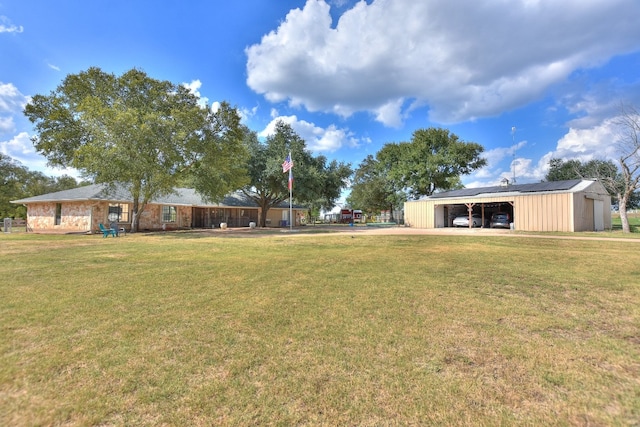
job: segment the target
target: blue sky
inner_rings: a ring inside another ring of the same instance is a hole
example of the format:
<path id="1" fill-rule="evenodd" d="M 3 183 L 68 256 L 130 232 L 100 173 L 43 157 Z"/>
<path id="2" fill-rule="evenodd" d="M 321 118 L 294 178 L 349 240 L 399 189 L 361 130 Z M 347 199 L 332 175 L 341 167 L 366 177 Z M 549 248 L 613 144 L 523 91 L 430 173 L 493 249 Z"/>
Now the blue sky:
<path id="1" fill-rule="evenodd" d="M 385 143 L 409 141 L 414 130 L 433 126 L 447 128 L 464 140 L 483 144 L 488 166 L 462 179 L 467 187 L 492 185 L 515 175 L 517 183 L 536 182 L 544 178 L 549 158 L 615 159 L 613 124 L 623 102 L 640 108 L 640 3 L 636 0 L 418 0 L 302 0 L 102 1 L 0 0 L 0 151 L 30 168 L 54 177 L 64 173 L 79 176 L 76 172 L 49 168 L 30 142 L 35 131 L 21 113 L 30 96 L 50 93 L 68 76 L 94 66 L 117 75 L 135 67 L 155 78 L 185 84 L 209 104 L 227 100 L 241 111 L 246 125 L 265 137 L 279 118 L 291 124 L 313 152 L 357 166 L 367 155 L 376 153 Z"/>

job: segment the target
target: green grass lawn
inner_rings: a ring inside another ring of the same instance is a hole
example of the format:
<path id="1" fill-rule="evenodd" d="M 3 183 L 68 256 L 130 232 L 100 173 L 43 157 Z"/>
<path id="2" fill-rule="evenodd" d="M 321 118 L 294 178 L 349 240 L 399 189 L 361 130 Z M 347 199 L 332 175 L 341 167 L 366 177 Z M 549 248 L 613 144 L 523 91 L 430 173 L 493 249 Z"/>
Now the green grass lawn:
<path id="1" fill-rule="evenodd" d="M 256 238 L 221 238 L 208 233 L 131 234 L 121 238 L 16 234 L 0 235 L 0 425 L 332 425 L 637 425 L 640 421 L 640 246 L 638 242 L 468 236 L 273 235 Z"/>
<path id="2" fill-rule="evenodd" d="M 629 222 L 630 228 L 631 233 L 640 233 L 640 212 L 635 211 L 627 213 L 627 218 Z M 612 232 L 619 231 L 623 228 L 622 227 L 620 217 L 618 213 L 612 213 Z"/>

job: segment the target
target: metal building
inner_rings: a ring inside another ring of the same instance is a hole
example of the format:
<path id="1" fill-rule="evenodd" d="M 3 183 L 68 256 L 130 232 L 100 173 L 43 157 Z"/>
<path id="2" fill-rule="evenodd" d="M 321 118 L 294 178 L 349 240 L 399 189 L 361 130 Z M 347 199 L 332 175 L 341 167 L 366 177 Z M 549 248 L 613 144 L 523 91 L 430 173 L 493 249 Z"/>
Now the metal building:
<path id="1" fill-rule="evenodd" d="M 554 231 L 561 232 L 600 231 L 611 228 L 611 197 L 600 182 L 592 180 L 578 180 L 573 180 L 546 182 L 530 184 L 510 185 L 463 189 L 435 194 L 421 200 L 406 202 L 404 207 L 405 225 L 417 228 L 436 228 L 451 227 L 455 216 L 475 214 L 481 215 L 486 224 L 493 213 L 506 212 L 510 214 L 513 229 L 525 231 Z"/>

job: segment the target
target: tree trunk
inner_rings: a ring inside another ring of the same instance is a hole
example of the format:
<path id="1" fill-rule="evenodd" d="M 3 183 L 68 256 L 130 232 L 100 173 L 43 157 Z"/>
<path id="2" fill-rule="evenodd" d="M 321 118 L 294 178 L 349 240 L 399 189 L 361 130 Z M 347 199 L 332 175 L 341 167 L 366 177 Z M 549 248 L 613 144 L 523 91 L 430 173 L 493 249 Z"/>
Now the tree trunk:
<path id="1" fill-rule="evenodd" d="M 132 213 L 132 219 L 131 224 L 130 233 L 134 233 L 138 231 L 139 217 L 137 211 L 133 210 Z"/>
<path id="2" fill-rule="evenodd" d="M 267 219 L 268 208 L 262 207 L 261 206 L 260 219 L 260 227 L 266 227 L 266 217 Z"/>
<path id="3" fill-rule="evenodd" d="M 628 197 L 626 192 L 623 194 L 618 194 L 619 213 L 621 221 L 622 229 L 623 233 L 630 233 L 630 227 L 628 219 L 627 210 L 626 206 Z"/>
<path id="4" fill-rule="evenodd" d="M 139 228 L 140 215 L 141 213 L 139 209 L 140 204 L 138 200 L 134 199 L 133 203 L 132 214 L 131 228 L 130 232 L 133 233 L 137 232 Z"/>
<path id="5" fill-rule="evenodd" d="M 135 232 L 139 231 L 139 225 L 141 217 L 146 208 L 148 203 L 150 199 L 146 197 L 142 202 L 138 198 L 134 198 L 133 205 L 133 216 L 134 220 L 132 222 L 132 231 Z"/>

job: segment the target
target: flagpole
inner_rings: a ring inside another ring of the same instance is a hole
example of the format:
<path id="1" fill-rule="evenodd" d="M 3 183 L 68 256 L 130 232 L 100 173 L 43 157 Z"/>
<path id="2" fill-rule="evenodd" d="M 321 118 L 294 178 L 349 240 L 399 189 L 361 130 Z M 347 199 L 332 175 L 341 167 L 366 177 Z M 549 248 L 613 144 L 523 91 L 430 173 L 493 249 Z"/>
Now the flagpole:
<path id="1" fill-rule="evenodd" d="M 289 174 L 288 178 L 289 198 L 289 215 L 290 231 L 292 231 L 293 225 L 292 201 L 292 194 L 293 178 L 292 174 L 293 162 L 291 158 L 291 150 L 289 154 L 282 165 L 283 169 L 283 172 L 288 172 Z"/>
<path id="2" fill-rule="evenodd" d="M 293 220 L 292 213 L 292 185 L 293 187 L 292 178 L 292 166 L 290 170 L 289 168 L 289 184 L 288 182 L 289 190 L 289 213 L 290 231 L 292 231 Z M 289 154 L 289 158 L 292 163 L 291 155 L 291 151 Z"/>

